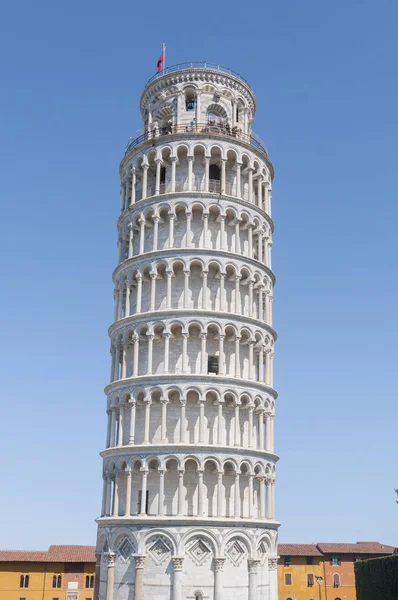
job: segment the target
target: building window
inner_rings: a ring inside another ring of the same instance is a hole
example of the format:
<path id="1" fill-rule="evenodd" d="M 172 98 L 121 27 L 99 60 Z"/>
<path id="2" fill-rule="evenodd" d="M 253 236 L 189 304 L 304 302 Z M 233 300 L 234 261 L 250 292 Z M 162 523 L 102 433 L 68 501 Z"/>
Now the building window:
<path id="1" fill-rule="evenodd" d="M 309 565 L 313 565 L 313 557 L 307 556 L 306 559 L 306 564 Z"/>
<path id="2" fill-rule="evenodd" d="M 292 574 L 288 573 L 286 573 L 285 576 L 285 585 L 292 585 Z"/>
<path id="3" fill-rule="evenodd" d="M 216 164 L 211 164 L 209 167 L 209 179 L 211 180 L 220 181 L 221 179 L 221 172 L 220 167 Z"/>
<path id="4" fill-rule="evenodd" d="M 197 593 L 196 591 L 194 595 L 195 599 L 196 600 L 203 600 L 203 596 L 202 592 L 198 591 Z"/>
<path id="5" fill-rule="evenodd" d="M 290 566 L 292 562 L 291 556 L 284 556 L 284 566 Z"/>
<path id="6" fill-rule="evenodd" d="M 338 574 L 334 574 L 333 577 L 333 587 L 338 588 L 336 587 L 340 587 L 340 575 Z"/>
<path id="7" fill-rule="evenodd" d="M 88 588 L 94 588 L 94 576 L 92 575 L 88 575 L 86 576 L 86 580 L 85 587 Z"/>
<path id="8" fill-rule="evenodd" d="M 28 588 L 29 586 L 29 575 L 21 575 L 20 578 L 20 588 Z"/>
<path id="9" fill-rule="evenodd" d="M 314 575 L 312 574 L 307 574 L 307 586 L 310 587 L 314 586 Z"/>
<path id="10" fill-rule="evenodd" d="M 60 598 L 58 597 L 54 598 L 51 599 L 53 600 L 60 600 Z"/>
<path id="11" fill-rule="evenodd" d="M 27 598 L 25 597 L 19 597 L 19 599 L 17 600 L 27 600 Z"/>
<path id="12" fill-rule="evenodd" d="M 166 181 L 166 168 L 162 166 L 160 170 L 160 184 L 164 184 Z"/>
<path id="13" fill-rule="evenodd" d="M 212 373 L 217 374 L 219 373 L 219 357 L 217 356 L 209 356 L 208 359 L 208 373 Z"/>
<path id="14" fill-rule="evenodd" d="M 55 575 L 53 576 L 52 587 L 55 588 L 61 588 L 62 579 L 61 575 Z"/>
<path id="15" fill-rule="evenodd" d="M 340 566 L 341 564 L 341 559 L 338 557 L 332 557 L 330 564 L 333 566 Z"/>

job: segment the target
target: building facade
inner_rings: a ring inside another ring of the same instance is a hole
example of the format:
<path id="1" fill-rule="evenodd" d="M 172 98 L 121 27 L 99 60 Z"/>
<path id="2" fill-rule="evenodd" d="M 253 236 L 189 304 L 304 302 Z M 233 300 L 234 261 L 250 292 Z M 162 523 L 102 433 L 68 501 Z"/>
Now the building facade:
<path id="1" fill-rule="evenodd" d="M 121 188 L 121 212 L 118 222 L 118 264 L 114 273 L 115 295 L 114 324 L 109 328 L 112 362 L 110 384 L 106 387 L 108 420 L 106 447 L 102 453 L 104 481 L 102 511 L 98 521 L 96 598 L 103 600 L 186 600 L 223 600 L 233 595 L 236 600 L 277 600 L 277 522 L 275 518 L 275 482 L 274 421 L 276 393 L 273 386 L 273 360 L 276 335 L 272 325 L 273 274 L 271 264 L 273 224 L 271 217 L 271 192 L 273 168 L 263 144 L 250 129 L 256 106 L 253 91 L 239 75 L 215 65 L 196 63 L 167 69 L 150 80 L 139 99 L 144 128 L 129 144 L 120 166 Z"/>
<path id="2" fill-rule="evenodd" d="M 356 561 L 381 556 L 394 554 L 395 548 L 378 542 L 358 542 L 352 543 L 286 544 L 279 544 L 278 551 L 280 557 L 278 563 L 278 574 L 279 600 L 356 600 L 356 591 L 354 566 Z"/>
<path id="3" fill-rule="evenodd" d="M 18 551 L 0 550 L 0 600 L 93 600 L 95 580 L 95 548 L 91 546 L 50 546 L 49 551 Z"/>

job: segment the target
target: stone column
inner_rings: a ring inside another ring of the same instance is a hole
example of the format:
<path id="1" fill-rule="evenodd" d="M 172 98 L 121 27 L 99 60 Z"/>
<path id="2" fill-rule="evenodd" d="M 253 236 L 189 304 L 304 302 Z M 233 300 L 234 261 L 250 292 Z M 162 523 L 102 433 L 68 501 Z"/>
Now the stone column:
<path id="1" fill-rule="evenodd" d="M 236 472 L 235 477 L 235 503 L 234 501 L 235 507 L 234 505 L 235 513 L 235 518 L 239 518 L 240 516 L 241 508 L 240 503 L 241 505 L 240 498 L 240 474 Z"/>
<path id="2" fill-rule="evenodd" d="M 160 217 L 156 215 L 154 215 L 153 218 L 154 225 L 153 242 L 153 251 L 157 251 L 158 247 L 158 228 Z"/>
<path id="3" fill-rule="evenodd" d="M 136 410 L 136 401 L 133 399 L 131 399 L 130 402 L 131 407 L 130 422 L 129 440 L 129 444 L 134 444 L 135 438 L 135 430 Z"/>
<path id="4" fill-rule="evenodd" d="M 271 483 L 271 518 L 274 519 L 275 519 L 275 480 L 272 480 Z"/>
<path id="5" fill-rule="evenodd" d="M 248 228 L 248 256 L 251 258 L 253 258 L 253 227 L 251 223 L 249 223 Z"/>
<path id="6" fill-rule="evenodd" d="M 150 444 L 149 440 L 150 418 L 150 410 L 151 404 L 152 402 L 150 398 L 145 398 L 144 402 L 145 404 L 145 408 L 144 429 L 144 439 L 143 443 L 146 444 Z"/>
<path id="7" fill-rule="evenodd" d="M 274 452 L 274 419 L 275 419 L 274 415 L 271 415 L 270 418 L 270 451 L 273 452 Z"/>
<path id="8" fill-rule="evenodd" d="M 155 310 L 156 288 L 157 272 L 152 272 L 150 273 L 151 285 L 150 308 L 151 312 Z"/>
<path id="9" fill-rule="evenodd" d="M 163 335 L 165 343 L 164 344 L 164 373 L 167 374 L 169 370 L 169 345 L 171 334 L 167 332 L 166 331 Z"/>
<path id="10" fill-rule="evenodd" d="M 164 515 L 164 478 L 165 470 L 161 469 L 158 470 L 159 476 L 159 488 L 158 509 L 158 515 L 160 516 Z"/>
<path id="11" fill-rule="evenodd" d="M 123 343 L 122 348 L 122 362 L 121 379 L 122 379 L 126 378 L 127 364 L 127 343 Z"/>
<path id="12" fill-rule="evenodd" d="M 222 445 L 223 443 L 223 430 L 222 413 L 223 403 L 220 401 L 218 401 L 218 428 L 217 441 L 217 445 Z"/>
<path id="13" fill-rule="evenodd" d="M 112 486 L 112 482 L 111 478 L 107 475 L 107 480 L 106 499 L 105 515 L 110 517 L 111 509 L 111 500 Z"/>
<path id="14" fill-rule="evenodd" d="M 139 273 L 136 274 L 137 286 L 137 291 L 136 308 L 136 312 L 137 314 L 141 312 L 142 294 L 142 275 Z"/>
<path id="15" fill-rule="evenodd" d="M 260 563 L 260 559 L 251 559 L 248 561 L 249 571 L 249 600 L 257 600 L 257 580 L 258 566 Z"/>
<path id="16" fill-rule="evenodd" d="M 121 198 L 120 205 L 120 211 L 122 212 L 124 209 L 125 191 L 125 183 L 123 180 L 120 185 L 120 200 Z"/>
<path id="17" fill-rule="evenodd" d="M 242 163 L 238 162 L 236 164 L 236 182 L 237 180 L 236 195 L 237 197 L 241 198 L 241 167 Z"/>
<path id="18" fill-rule="evenodd" d="M 267 452 L 271 452 L 271 443 L 270 426 L 271 420 L 270 422 L 270 417 L 269 413 L 265 413 L 265 449 Z"/>
<path id="19" fill-rule="evenodd" d="M 114 596 L 114 577 L 115 557 L 114 553 L 109 552 L 107 555 L 108 562 L 107 565 L 107 572 L 106 595 L 106 600 L 113 600 Z"/>
<path id="20" fill-rule="evenodd" d="M 220 248 L 218 249 L 222 250 L 226 249 L 225 238 L 225 215 L 220 215 L 220 245 L 219 243 Z"/>
<path id="21" fill-rule="evenodd" d="M 221 194 L 223 194 L 224 196 L 226 189 L 226 164 L 227 160 L 226 159 L 222 159 L 221 170 Z"/>
<path id="22" fill-rule="evenodd" d="M 253 357 L 254 359 L 254 340 L 250 340 L 249 343 L 249 377 L 248 375 L 249 380 L 253 380 L 254 378 L 253 372 L 254 362 Z"/>
<path id="23" fill-rule="evenodd" d="M 240 254 L 240 222 L 241 222 L 237 217 L 235 220 L 235 253 Z"/>
<path id="24" fill-rule="evenodd" d="M 249 409 L 248 426 L 248 447 L 251 448 L 253 447 L 253 413 L 254 407 L 250 405 Z"/>
<path id="25" fill-rule="evenodd" d="M 277 591 L 278 587 L 277 582 L 278 582 L 277 567 L 278 558 L 273 558 L 268 560 L 269 578 L 269 587 L 270 591 L 269 600 L 278 600 L 278 595 Z"/>
<path id="26" fill-rule="evenodd" d="M 271 520 L 272 516 L 272 509 L 271 488 L 271 480 L 267 479 L 265 483 L 266 483 L 266 518 Z"/>
<path id="27" fill-rule="evenodd" d="M 134 600 L 144 600 L 144 576 L 145 556 L 139 555 L 134 555 L 135 561 L 135 579 L 134 596 Z"/>
<path id="28" fill-rule="evenodd" d="M 106 475 L 103 475 L 103 487 L 102 500 L 101 513 L 101 517 L 104 517 L 106 513 L 107 490 L 107 481 L 108 479 Z"/>
<path id="29" fill-rule="evenodd" d="M 117 472 L 115 475 L 114 484 L 113 505 L 112 517 L 116 517 L 118 516 L 119 508 L 119 484 L 118 486 L 119 480 L 119 475 Z"/>
<path id="30" fill-rule="evenodd" d="M 254 511 L 253 492 L 253 479 L 254 475 L 253 474 L 249 474 L 249 518 L 253 518 L 254 516 Z"/>
<path id="31" fill-rule="evenodd" d="M 249 202 L 253 202 L 253 170 L 250 168 L 248 171 L 248 198 Z"/>
<path id="32" fill-rule="evenodd" d="M 141 467 L 142 479 L 142 487 L 141 500 L 140 515 L 138 516 L 145 516 L 146 514 L 146 503 L 147 481 L 148 471 L 144 468 Z"/>
<path id="33" fill-rule="evenodd" d="M 223 516 L 222 503 L 223 496 L 222 495 L 223 488 L 222 483 L 223 475 L 224 475 L 223 471 L 218 471 L 217 476 L 218 474 L 217 487 L 217 517 L 221 517 Z"/>
<path id="34" fill-rule="evenodd" d="M 240 283 L 241 277 L 242 276 L 238 275 L 235 278 L 235 313 L 237 314 L 241 314 L 241 310 L 240 291 Z"/>
<path id="35" fill-rule="evenodd" d="M 264 353 L 264 374 L 263 381 L 268 385 L 270 385 L 269 378 L 270 380 L 269 374 L 270 366 L 270 362 L 269 358 L 270 354 L 270 350 L 266 349 Z"/>
<path id="36" fill-rule="evenodd" d="M 95 576 L 94 591 L 93 595 L 95 600 L 98 600 L 99 596 L 100 576 L 101 568 L 101 564 L 102 554 L 100 553 L 95 553 L 96 562 L 95 571 Z"/>
<path id="37" fill-rule="evenodd" d="M 114 447 L 115 446 L 115 442 L 116 422 L 116 410 L 113 406 L 111 409 L 111 420 L 110 439 L 110 447 Z"/>
<path id="38" fill-rule="evenodd" d="M 184 557 L 172 557 L 173 565 L 173 595 L 172 600 L 182 600 L 182 574 Z"/>
<path id="39" fill-rule="evenodd" d="M 160 194 L 160 179 L 161 171 L 162 159 L 157 159 L 155 160 L 156 164 L 156 177 L 155 190 L 155 194 L 158 195 Z"/>
<path id="40" fill-rule="evenodd" d="M 220 311 L 224 311 L 225 309 L 225 281 L 226 273 L 220 273 Z"/>
<path id="41" fill-rule="evenodd" d="M 140 230 L 139 249 L 139 254 L 143 254 L 144 253 L 145 233 L 145 218 L 141 217 L 138 221 L 140 225 Z"/>
<path id="42" fill-rule="evenodd" d="M 202 444 L 204 443 L 204 417 L 205 399 L 203 398 L 202 400 L 202 397 L 199 401 L 199 443 Z"/>
<path id="43" fill-rule="evenodd" d="M 205 157 L 205 192 L 209 192 L 209 171 L 210 161 L 210 157 L 206 156 Z"/>
<path id="44" fill-rule="evenodd" d="M 188 308 L 188 303 L 189 285 L 190 271 L 189 269 L 185 269 L 183 270 L 184 276 L 184 295 L 183 297 L 184 309 Z"/>
<path id="45" fill-rule="evenodd" d="M 208 212 L 204 212 L 203 215 L 203 248 L 207 248 L 208 236 L 208 226 L 209 214 Z"/>
<path id="46" fill-rule="evenodd" d="M 123 286 L 121 282 L 119 282 L 119 288 L 118 301 L 117 320 L 119 320 L 122 318 L 122 314 L 123 296 Z"/>
<path id="47" fill-rule="evenodd" d="M 264 373 L 264 354 L 263 347 L 260 347 L 258 354 L 258 379 L 256 379 L 260 382 L 263 381 Z"/>
<path id="48" fill-rule="evenodd" d="M 205 271 L 202 271 L 202 277 L 203 281 L 202 286 L 202 310 L 207 310 L 207 279 L 208 271 L 203 270 Z"/>
<path id="49" fill-rule="evenodd" d="M 139 359 L 139 335 L 134 333 L 133 338 L 134 349 L 133 352 L 133 374 L 134 376 L 138 376 Z"/>
<path id="50" fill-rule="evenodd" d="M 192 213 L 190 212 L 186 212 L 186 248 L 190 248 L 191 246 L 191 223 Z"/>
<path id="51" fill-rule="evenodd" d="M 119 446 L 123 445 L 123 407 L 121 404 L 119 407 L 119 421 L 118 419 L 119 424 L 118 429 L 118 433 L 117 446 Z"/>
<path id="52" fill-rule="evenodd" d="M 173 271 L 169 270 L 166 271 L 167 279 L 167 309 L 171 309 L 171 305 L 172 295 L 171 287 Z"/>
<path id="53" fill-rule="evenodd" d="M 147 197 L 147 176 L 149 165 L 145 164 L 143 165 L 142 166 L 143 171 L 142 182 L 142 199 L 146 199 Z"/>
<path id="54" fill-rule="evenodd" d="M 203 478 L 204 472 L 201 468 L 197 470 L 198 476 L 198 516 L 200 517 L 204 515 L 203 498 Z"/>
<path id="55" fill-rule="evenodd" d="M 173 249 L 174 245 L 174 220 L 177 216 L 173 213 L 168 213 L 169 217 L 169 243 L 168 247 Z"/>
<path id="56" fill-rule="evenodd" d="M 186 426 L 185 419 L 186 403 L 186 399 L 182 398 L 181 398 L 180 402 L 181 406 L 180 419 L 180 443 L 185 443 L 185 434 Z"/>
<path id="57" fill-rule="evenodd" d="M 200 103 L 201 99 L 201 92 L 199 89 L 196 94 L 196 110 L 195 114 L 196 116 L 196 121 L 197 125 L 200 124 L 201 116 L 201 107 Z"/>
<path id="58" fill-rule="evenodd" d="M 263 448 L 264 450 L 264 427 L 263 416 L 263 412 L 260 408 L 258 411 L 258 448 L 262 450 Z"/>
<path id="59" fill-rule="evenodd" d="M 132 181 L 131 196 L 130 205 L 132 205 L 135 203 L 136 193 L 136 171 L 134 167 L 131 171 L 132 175 Z"/>
<path id="60" fill-rule="evenodd" d="M 134 257 L 133 256 L 133 244 L 134 228 L 132 223 L 131 222 L 128 224 L 129 234 L 129 241 L 128 258 Z"/>
<path id="61" fill-rule="evenodd" d="M 214 558 L 215 568 L 215 573 L 214 578 L 215 576 L 214 587 L 214 600 L 222 600 L 223 588 L 223 571 L 224 565 L 226 558 Z"/>
<path id="62" fill-rule="evenodd" d="M 161 442 L 166 444 L 167 440 L 167 409 L 168 399 L 166 398 L 161 398 L 162 409 L 161 422 Z"/>
<path id="63" fill-rule="evenodd" d="M 260 511 L 259 509 L 261 519 L 264 519 L 264 508 L 265 502 L 264 491 L 264 478 L 262 477 L 259 478 L 260 484 Z"/>
<path id="64" fill-rule="evenodd" d="M 259 231 L 258 234 L 258 261 L 262 262 L 263 260 L 263 235 L 261 231 Z"/>
<path id="65" fill-rule="evenodd" d="M 221 334 L 219 336 L 219 374 L 221 375 L 225 375 L 225 366 L 224 347 L 224 341 L 225 335 Z"/>
<path id="66" fill-rule="evenodd" d="M 176 184 L 176 167 L 177 157 L 171 157 L 171 192 L 173 193 L 175 192 Z"/>
<path id="67" fill-rule="evenodd" d="M 192 181 L 193 175 L 193 156 L 188 156 L 188 190 L 186 191 L 192 191 L 193 187 Z"/>
<path id="68" fill-rule="evenodd" d="M 188 353 L 188 338 L 189 334 L 187 333 L 182 333 L 183 343 L 183 348 L 182 353 L 183 351 L 182 362 L 182 371 L 184 374 L 187 373 Z"/>
<path id="69" fill-rule="evenodd" d="M 184 496 L 183 498 L 184 491 L 183 482 L 184 470 L 182 469 L 178 469 L 178 478 L 179 476 L 178 485 L 178 506 L 177 515 L 179 516 L 183 516 L 184 514 Z"/>
<path id="70" fill-rule="evenodd" d="M 131 316 L 130 315 L 130 302 L 131 286 L 131 282 L 130 278 L 127 278 L 126 281 L 126 294 L 125 313 L 125 317 Z"/>
<path id="71" fill-rule="evenodd" d="M 239 412 L 239 405 L 236 401 L 235 404 L 235 426 L 234 445 L 236 446 L 240 446 L 240 433 Z"/>
<path id="72" fill-rule="evenodd" d="M 261 174 L 258 179 L 258 191 L 257 204 L 259 208 L 262 208 L 262 192 L 263 180 Z"/>
<path id="73" fill-rule="evenodd" d="M 254 280 L 250 280 L 249 283 L 249 317 L 252 318 L 253 316 L 253 296 Z"/>
<path id="74" fill-rule="evenodd" d="M 125 516 L 129 517 L 131 514 L 131 498 L 132 476 L 131 469 L 127 467 L 126 476 L 126 501 L 125 512 Z"/>
<path id="75" fill-rule="evenodd" d="M 202 374 L 206 375 L 208 370 L 207 365 L 207 360 L 206 345 L 207 333 L 202 333 L 200 334 L 201 344 L 201 370 Z"/>
<path id="76" fill-rule="evenodd" d="M 111 431 L 112 412 L 111 410 L 107 410 L 107 431 L 106 444 L 106 448 L 110 447 Z"/>
<path id="77" fill-rule="evenodd" d="M 258 316 L 259 320 L 262 320 L 263 318 L 263 288 L 261 285 L 258 291 Z"/>
<path id="78" fill-rule="evenodd" d="M 148 357 L 147 374 L 150 375 L 152 374 L 153 358 L 153 344 L 154 334 L 147 334 L 148 342 Z"/>
<path id="79" fill-rule="evenodd" d="M 240 344 L 241 336 L 236 335 L 235 338 L 235 377 L 236 377 L 240 378 L 241 373 L 240 372 Z"/>
<path id="80" fill-rule="evenodd" d="M 118 287 L 115 287 L 114 294 L 114 321 L 118 320 L 118 314 L 119 296 L 119 291 Z"/>

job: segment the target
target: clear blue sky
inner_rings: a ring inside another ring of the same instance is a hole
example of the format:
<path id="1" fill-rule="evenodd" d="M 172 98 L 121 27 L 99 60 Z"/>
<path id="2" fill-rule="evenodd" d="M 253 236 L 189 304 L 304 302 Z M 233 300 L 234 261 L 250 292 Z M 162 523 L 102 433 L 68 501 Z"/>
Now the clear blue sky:
<path id="1" fill-rule="evenodd" d="M 163 39 L 167 44 L 167 64 L 204 59 L 227 65 L 246 76 L 256 93 L 258 108 L 254 129 L 264 138 L 275 166 L 274 213 L 275 326 L 279 333 L 276 357 L 277 416 L 276 447 L 280 457 L 277 486 L 277 516 L 282 523 L 279 539 L 286 542 L 378 540 L 398 546 L 398 510 L 392 488 L 398 487 L 397 448 L 397 155 L 398 125 L 397 35 L 398 5 L 392 0 L 301 0 L 223 4 L 188 2 L 180 9 L 172 2 L 24 1 L 2 4 L 0 19 L 0 131 L 1 247 L 2 292 L 0 296 L 2 377 L 0 513 L 2 517 L 0 548 L 45 548 L 52 543 L 94 544 L 102 490 L 100 451 L 104 444 L 106 423 L 104 387 L 108 381 L 110 363 L 107 331 L 113 312 L 111 273 L 116 261 L 116 220 L 119 209 L 118 167 L 128 136 L 140 126 L 138 100 L 144 84 L 154 72 Z"/>

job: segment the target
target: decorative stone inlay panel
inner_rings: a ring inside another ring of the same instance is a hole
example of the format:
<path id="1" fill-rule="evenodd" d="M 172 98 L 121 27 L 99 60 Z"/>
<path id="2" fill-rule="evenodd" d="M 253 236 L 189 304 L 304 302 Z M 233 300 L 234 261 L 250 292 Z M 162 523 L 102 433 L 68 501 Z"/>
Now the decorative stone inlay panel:
<path id="1" fill-rule="evenodd" d="M 235 566 L 238 566 L 247 555 L 246 549 L 242 543 L 236 540 L 234 540 L 228 545 L 226 553 Z"/>
<path id="2" fill-rule="evenodd" d="M 211 556 L 212 552 L 211 548 L 203 541 L 200 537 L 199 539 L 195 540 L 189 548 L 188 553 L 192 558 L 197 565 L 201 565 Z"/>

